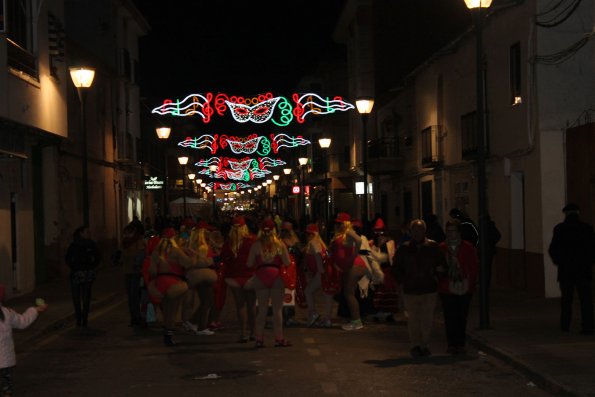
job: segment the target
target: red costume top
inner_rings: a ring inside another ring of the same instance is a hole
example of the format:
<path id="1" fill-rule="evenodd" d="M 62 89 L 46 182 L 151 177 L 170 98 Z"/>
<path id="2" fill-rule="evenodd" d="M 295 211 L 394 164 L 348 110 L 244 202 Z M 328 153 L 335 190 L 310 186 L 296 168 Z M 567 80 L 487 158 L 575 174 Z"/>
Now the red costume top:
<path id="1" fill-rule="evenodd" d="M 469 280 L 469 285 L 468 294 L 472 294 L 476 289 L 479 272 L 479 263 L 476 248 L 469 242 L 465 240 L 462 240 L 455 254 L 460 267 L 461 275 Z M 438 288 L 439 293 L 450 293 L 449 288 L 449 283 L 448 272 L 445 273 L 447 274 L 440 278 Z M 446 241 L 439 244 L 445 255 L 449 255 L 449 247 Z"/>

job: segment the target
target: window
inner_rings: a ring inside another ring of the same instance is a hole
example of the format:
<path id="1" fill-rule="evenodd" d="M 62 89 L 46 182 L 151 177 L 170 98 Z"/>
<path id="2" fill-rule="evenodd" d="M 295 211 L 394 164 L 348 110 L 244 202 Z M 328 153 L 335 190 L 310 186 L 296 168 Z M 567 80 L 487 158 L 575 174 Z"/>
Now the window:
<path id="1" fill-rule="evenodd" d="M 37 63 L 34 55 L 36 42 L 35 43 L 34 27 L 30 21 L 34 20 L 32 1 L 22 0 L 6 0 L 4 14 L 4 22 L 7 35 L 7 48 L 8 66 L 25 73 L 35 78 L 38 78 Z"/>
<path id="2" fill-rule="evenodd" d="M 440 160 L 440 156 L 438 143 L 440 127 L 441 126 L 436 125 L 430 126 L 421 131 L 421 135 L 422 165 L 427 166 L 433 165 Z"/>
<path id="3" fill-rule="evenodd" d="M 510 47 L 509 54 L 509 68 L 510 100 L 512 105 L 517 105 L 522 103 L 521 90 L 521 62 L 520 58 L 521 56 L 520 45 L 519 41 Z"/>

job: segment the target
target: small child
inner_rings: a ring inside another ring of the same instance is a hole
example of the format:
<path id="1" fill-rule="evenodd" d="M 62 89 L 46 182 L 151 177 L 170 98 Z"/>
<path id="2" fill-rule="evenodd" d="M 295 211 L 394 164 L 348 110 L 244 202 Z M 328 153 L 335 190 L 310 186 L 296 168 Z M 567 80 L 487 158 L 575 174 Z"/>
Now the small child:
<path id="1" fill-rule="evenodd" d="M 13 310 L 2 305 L 4 298 L 5 289 L 4 285 L 0 284 L 0 387 L 2 397 L 11 397 L 13 394 L 12 375 L 14 367 L 16 363 L 16 357 L 12 332 L 12 328 L 22 329 L 26 328 L 36 320 L 39 313 L 47 310 L 48 306 L 43 300 L 39 299 L 36 301 L 37 307 L 30 307 L 22 314 L 17 313 Z"/>

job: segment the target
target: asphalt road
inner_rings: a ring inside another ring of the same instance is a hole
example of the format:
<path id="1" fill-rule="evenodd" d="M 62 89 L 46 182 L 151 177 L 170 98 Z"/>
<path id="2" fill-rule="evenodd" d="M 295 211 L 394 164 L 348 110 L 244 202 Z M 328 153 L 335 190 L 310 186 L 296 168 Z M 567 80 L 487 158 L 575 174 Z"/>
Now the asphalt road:
<path id="1" fill-rule="evenodd" d="M 196 336 L 180 332 L 176 336 L 177 346 L 169 348 L 163 345 L 159 327 L 137 330 L 127 327 L 126 303 L 122 300 L 91 315 L 89 332 L 82 333 L 77 329 L 69 327 L 55 335 L 24 348 L 17 357 L 18 363 L 14 375 L 15 397 L 111 396 L 146 397 L 172 395 L 177 397 L 206 396 L 383 396 L 549 396 L 546 392 L 536 387 L 513 369 L 492 357 L 469 347 L 468 356 L 447 356 L 442 327 L 438 321 L 433 334 L 432 357 L 424 359 L 411 359 L 405 322 L 385 323 L 369 322 L 363 330 L 348 332 L 340 329 L 341 319 L 333 329 L 315 329 L 302 326 L 286 328 L 286 337 L 293 342 L 293 347 L 281 348 L 272 347 L 272 330 L 268 330 L 265 349 L 255 349 L 252 343 L 244 344 L 236 342 L 239 333 L 235 327 L 231 299 L 224 310 L 224 322 L 228 327 L 212 336 Z"/>

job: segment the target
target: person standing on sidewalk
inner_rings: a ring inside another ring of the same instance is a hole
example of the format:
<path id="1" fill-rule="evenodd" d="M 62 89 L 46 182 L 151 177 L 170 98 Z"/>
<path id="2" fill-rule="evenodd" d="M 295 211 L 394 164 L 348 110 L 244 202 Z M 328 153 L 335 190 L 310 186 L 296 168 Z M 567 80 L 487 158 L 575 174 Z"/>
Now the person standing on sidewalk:
<path id="1" fill-rule="evenodd" d="M 558 268 L 557 277 L 561 293 L 560 331 L 565 332 L 569 331 L 572 315 L 572 309 L 574 290 L 576 289 L 580 300 L 582 325 L 581 334 L 592 335 L 594 331 L 594 317 L 592 291 L 592 267 L 595 260 L 595 234 L 592 226 L 579 220 L 579 207 L 575 204 L 568 204 L 563 209 L 565 220 L 554 227 L 552 239 L 550 243 L 548 252 L 553 262 Z"/>
<path id="2" fill-rule="evenodd" d="M 439 294 L 442 305 L 447 342 L 447 352 L 452 355 L 466 354 L 465 344 L 467 321 L 471 300 L 477 284 L 479 269 L 479 262 L 475 247 L 469 242 L 461 238 L 460 225 L 459 220 L 451 220 L 446 223 L 446 240 L 439 245 L 445 255 L 448 268 L 439 281 Z"/>
<path id="3" fill-rule="evenodd" d="M 138 228 L 131 222 L 123 229 L 123 235 L 120 247 L 121 251 L 121 263 L 124 276 L 124 282 L 128 300 L 128 305 L 130 321 L 129 327 L 146 327 L 146 323 L 141 314 L 141 309 L 140 298 L 141 294 L 140 285 L 142 277 L 142 266 L 145 254 L 145 243 L 144 236 Z"/>
<path id="4" fill-rule="evenodd" d="M 45 302 L 41 301 L 34 307 L 29 307 L 22 315 L 9 308 L 3 306 L 5 291 L 4 285 L 0 284 L 0 391 L 3 397 L 11 397 L 13 394 L 13 371 L 16 364 L 16 356 L 12 328 L 25 329 L 35 321 L 40 313 L 46 311 L 48 306 Z"/>
<path id="5" fill-rule="evenodd" d="M 416 219 L 411 222 L 410 230 L 412 238 L 398 247 L 395 258 L 396 265 L 392 268 L 398 283 L 402 285 L 404 305 L 408 315 L 408 331 L 412 347 L 410 351 L 411 356 L 415 358 L 422 356 L 430 356 L 429 343 L 432 327 L 438 287 L 438 278 L 446 269 L 446 258 L 435 241 L 426 238 L 426 226 L 424 220 Z"/>
<path id="6" fill-rule="evenodd" d="M 101 261 L 101 254 L 96 244 L 90 237 L 90 232 L 88 226 L 81 226 L 74 231 L 73 240 L 69 246 L 65 257 L 65 261 L 70 270 L 70 280 L 72 297 L 76 318 L 76 326 L 86 328 L 87 326 L 91 300 L 92 286 L 96 278 L 96 270 Z"/>

